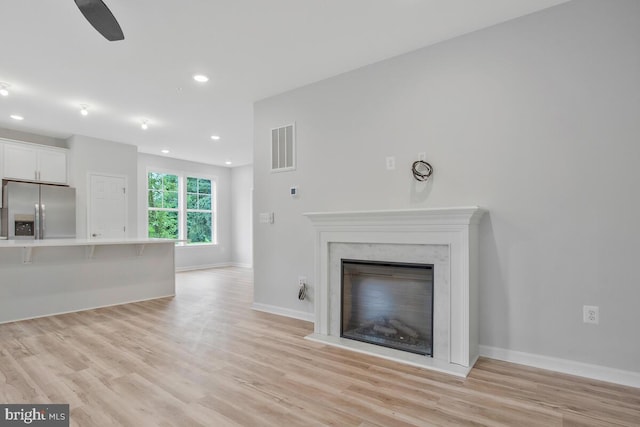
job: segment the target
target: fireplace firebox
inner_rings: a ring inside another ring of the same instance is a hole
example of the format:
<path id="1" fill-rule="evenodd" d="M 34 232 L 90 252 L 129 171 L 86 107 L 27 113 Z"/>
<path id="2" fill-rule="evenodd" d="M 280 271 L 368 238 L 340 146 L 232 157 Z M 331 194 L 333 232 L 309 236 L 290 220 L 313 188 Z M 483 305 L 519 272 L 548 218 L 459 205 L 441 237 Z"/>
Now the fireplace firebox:
<path id="1" fill-rule="evenodd" d="M 433 325 L 434 277 L 432 264 L 419 264 L 342 259 L 341 304 L 341 337 L 383 346 L 428 356 L 433 356 Z"/>

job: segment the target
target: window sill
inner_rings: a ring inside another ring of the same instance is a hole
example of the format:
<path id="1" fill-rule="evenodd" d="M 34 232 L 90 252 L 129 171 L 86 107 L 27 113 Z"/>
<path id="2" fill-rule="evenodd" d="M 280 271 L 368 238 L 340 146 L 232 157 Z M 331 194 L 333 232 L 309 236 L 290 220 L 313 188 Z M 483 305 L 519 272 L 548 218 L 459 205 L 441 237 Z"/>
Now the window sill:
<path id="1" fill-rule="evenodd" d="M 219 245 L 216 243 L 195 243 L 189 244 L 185 242 L 176 242 L 176 247 L 194 248 L 205 247 L 214 247 Z"/>

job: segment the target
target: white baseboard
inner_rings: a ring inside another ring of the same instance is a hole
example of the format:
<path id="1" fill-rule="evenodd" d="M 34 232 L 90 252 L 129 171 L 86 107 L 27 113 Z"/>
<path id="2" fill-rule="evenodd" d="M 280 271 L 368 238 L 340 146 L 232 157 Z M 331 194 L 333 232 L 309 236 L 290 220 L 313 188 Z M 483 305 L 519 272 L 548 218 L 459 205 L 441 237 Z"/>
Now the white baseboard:
<path id="1" fill-rule="evenodd" d="M 283 308 L 281 307 L 258 303 L 253 303 L 251 307 L 253 310 L 265 312 L 306 321 L 310 322 L 314 322 L 315 318 L 314 314 L 306 312 Z"/>
<path id="2" fill-rule="evenodd" d="M 598 365 L 590 364 L 564 359 L 522 352 L 500 348 L 480 345 L 479 348 L 480 355 L 485 357 L 529 366 L 592 379 L 609 382 L 632 387 L 640 388 L 640 372 L 627 371 Z"/>
<path id="3" fill-rule="evenodd" d="M 244 263 L 232 262 L 230 265 L 230 266 L 242 268 L 252 269 L 253 267 L 253 265 L 249 263 Z"/>
<path id="4" fill-rule="evenodd" d="M 214 268 L 229 267 L 233 264 L 229 262 L 225 262 L 223 263 L 210 264 L 204 265 L 186 266 L 180 267 L 176 267 L 175 271 L 178 272 L 201 270 Z"/>

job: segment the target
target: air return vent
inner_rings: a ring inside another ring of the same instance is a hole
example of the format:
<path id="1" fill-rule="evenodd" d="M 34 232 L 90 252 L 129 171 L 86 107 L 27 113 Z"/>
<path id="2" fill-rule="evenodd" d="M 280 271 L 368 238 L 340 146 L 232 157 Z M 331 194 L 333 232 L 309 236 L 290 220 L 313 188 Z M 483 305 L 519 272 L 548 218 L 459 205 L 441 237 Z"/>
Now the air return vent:
<path id="1" fill-rule="evenodd" d="M 271 149 L 272 159 L 271 170 L 274 172 L 290 171 L 295 169 L 295 124 L 292 124 L 271 130 Z"/>

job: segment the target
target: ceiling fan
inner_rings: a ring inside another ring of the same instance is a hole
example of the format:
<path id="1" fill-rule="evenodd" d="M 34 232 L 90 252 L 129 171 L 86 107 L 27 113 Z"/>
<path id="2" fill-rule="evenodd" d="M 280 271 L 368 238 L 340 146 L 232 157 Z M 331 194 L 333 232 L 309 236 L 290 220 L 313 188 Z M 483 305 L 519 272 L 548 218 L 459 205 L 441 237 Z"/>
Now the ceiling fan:
<path id="1" fill-rule="evenodd" d="M 104 2 L 101 0 L 74 0 L 81 12 L 90 24 L 102 35 L 109 41 L 116 41 L 124 39 L 124 35 L 120 26 L 116 19 Z"/>

